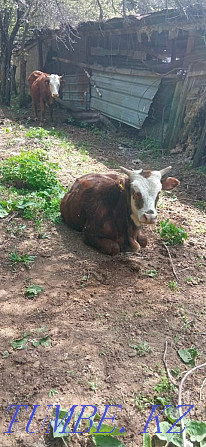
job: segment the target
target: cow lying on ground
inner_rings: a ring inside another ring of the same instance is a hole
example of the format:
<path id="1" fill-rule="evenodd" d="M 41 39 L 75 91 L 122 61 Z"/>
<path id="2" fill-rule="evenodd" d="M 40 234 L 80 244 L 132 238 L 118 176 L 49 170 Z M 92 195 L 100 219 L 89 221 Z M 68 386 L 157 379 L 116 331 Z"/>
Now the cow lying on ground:
<path id="1" fill-rule="evenodd" d="M 84 242 L 94 247 L 106 254 L 115 255 L 130 247 L 134 250 L 147 245 L 147 238 L 142 231 L 142 224 L 155 224 L 157 217 L 156 206 L 161 189 L 170 190 L 181 183 L 175 178 L 170 177 L 163 179 L 162 178 L 172 167 L 168 167 L 159 171 L 142 170 L 132 171 L 125 168 L 120 169 L 127 175 L 127 179 L 117 174 L 91 174 L 85 175 L 75 181 L 70 191 L 66 193 L 60 204 L 61 213 L 66 223 L 73 228 L 79 231 L 83 231 Z"/>
<path id="2" fill-rule="evenodd" d="M 40 105 L 41 114 L 40 121 L 40 125 L 43 124 L 45 112 L 45 108 L 46 104 L 49 106 L 50 114 L 51 121 L 53 121 L 53 107 L 52 107 L 54 99 L 59 97 L 59 91 L 60 83 L 62 80 L 62 76 L 57 75 L 53 74 L 49 75 L 48 73 L 44 73 L 40 71 L 36 70 L 37 71 L 32 72 L 28 78 L 29 86 L 32 99 L 32 103 L 34 114 L 35 120 L 38 120 L 37 113 L 37 107 L 39 103 Z"/>

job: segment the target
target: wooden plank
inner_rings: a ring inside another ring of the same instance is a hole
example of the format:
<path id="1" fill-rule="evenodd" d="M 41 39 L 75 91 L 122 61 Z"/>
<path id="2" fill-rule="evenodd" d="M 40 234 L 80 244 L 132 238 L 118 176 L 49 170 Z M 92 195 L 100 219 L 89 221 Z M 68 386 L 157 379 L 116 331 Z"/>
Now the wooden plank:
<path id="1" fill-rule="evenodd" d="M 67 59 L 65 59 L 57 57 L 52 57 L 52 60 L 56 60 L 57 61 L 67 63 L 65 64 L 75 65 L 82 68 L 87 68 L 94 69 L 98 71 L 112 73 L 117 73 L 134 76 L 138 76 L 136 75 L 143 76 L 154 77 L 161 78 L 161 75 L 148 70 L 137 70 L 124 68 L 112 67 L 105 67 L 100 65 L 90 64 L 81 63 Z M 172 77 L 171 74 L 170 77 Z"/>
<path id="2" fill-rule="evenodd" d="M 145 61 L 146 57 L 146 52 L 144 51 L 138 50 L 132 51 L 117 49 L 112 50 L 99 47 L 91 47 L 91 55 L 96 56 L 104 57 L 105 56 L 127 56 L 133 59 L 138 59 L 142 60 L 143 58 Z"/>
<path id="3" fill-rule="evenodd" d="M 164 141 L 164 147 L 168 149 L 174 147 L 178 140 L 180 129 L 181 128 L 184 115 L 187 94 L 188 92 L 188 88 L 191 82 L 190 77 L 189 79 L 188 75 L 184 81 L 178 81 L 176 86 L 174 95 L 171 107 L 169 119 L 168 126 L 166 134 Z"/>

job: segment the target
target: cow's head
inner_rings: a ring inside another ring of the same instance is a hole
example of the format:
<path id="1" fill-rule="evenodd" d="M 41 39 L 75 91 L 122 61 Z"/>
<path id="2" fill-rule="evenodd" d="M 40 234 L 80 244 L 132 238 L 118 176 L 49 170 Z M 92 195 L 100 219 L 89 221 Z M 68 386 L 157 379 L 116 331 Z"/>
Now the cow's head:
<path id="1" fill-rule="evenodd" d="M 131 207 L 132 213 L 131 217 L 136 224 L 140 223 L 151 224 L 156 223 L 157 214 L 156 207 L 160 191 L 162 190 L 170 190 L 179 185 L 180 183 L 178 179 L 171 177 L 164 179 L 161 178 L 172 168 L 170 166 L 159 171 L 141 170 L 137 170 L 132 171 L 125 168 L 121 167 L 121 170 L 126 174 L 127 174 L 130 180 L 131 196 Z"/>
<path id="2" fill-rule="evenodd" d="M 51 94 L 53 98 L 58 98 L 59 96 L 59 91 L 60 83 L 62 78 L 63 77 L 58 75 L 52 74 L 46 77 L 45 81 L 49 86 Z"/>

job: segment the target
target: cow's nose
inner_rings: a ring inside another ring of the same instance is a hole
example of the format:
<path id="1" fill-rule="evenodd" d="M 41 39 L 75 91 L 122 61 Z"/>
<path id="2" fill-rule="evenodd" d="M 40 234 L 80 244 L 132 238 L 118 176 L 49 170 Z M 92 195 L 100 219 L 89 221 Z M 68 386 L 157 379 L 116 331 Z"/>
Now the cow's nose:
<path id="1" fill-rule="evenodd" d="M 54 98 L 58 98 L 59 96 L 60 95 L 56 93 L 52 95 Z"/>
<path id="2" fill-rule="evenodd" d="M 156 221 L 157 217 L 154 211 L 152 210 L 148 210 L 145 214 L 144 212 L 145 223 L 152 224 L 154 224 Z"/>

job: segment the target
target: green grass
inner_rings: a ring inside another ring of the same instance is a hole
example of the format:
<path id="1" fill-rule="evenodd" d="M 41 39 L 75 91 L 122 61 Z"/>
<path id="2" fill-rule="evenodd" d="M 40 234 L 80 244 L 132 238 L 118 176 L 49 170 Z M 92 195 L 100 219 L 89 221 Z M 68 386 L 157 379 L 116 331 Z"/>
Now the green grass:
<path id="1" fill-rule="evenodd" d="M 60 186 L 57 176 L 56 172 L 58 168 L 57 163 L 52 163 L 48 161 L 46 152 L 42 150 L 37 149 L 33 151 L 24 152 L 22 151 L 20 155 L 10 157 L 2 162 L 0 169 L 0 173 L 2 177 L 2 182 L 5 184 L 12 185 L 17 187 L 35 191 L 46 190 L 50 190 L 55 187 Z"/>
<path id="2" fill-rule="evenodd" d="M 1 163 L 0 172 L 2 176 L 0 186 L 0 218 L 4 218 L 12 212 L 16 212 L 20 215 L 27 219 L 48 219 L 55 221 L 60 215 L 59 207 L 61 199 L 65 192 L 57 177 L 57 173 L 58 167 L 56 163 L 52 163 L 48 161 L 48 157 L 46 152 L 38 149 L 31 152 L 23 152 L 18 156 L 11 157 Z M 7 188 L 4 184 L 9 185 Z"/>

